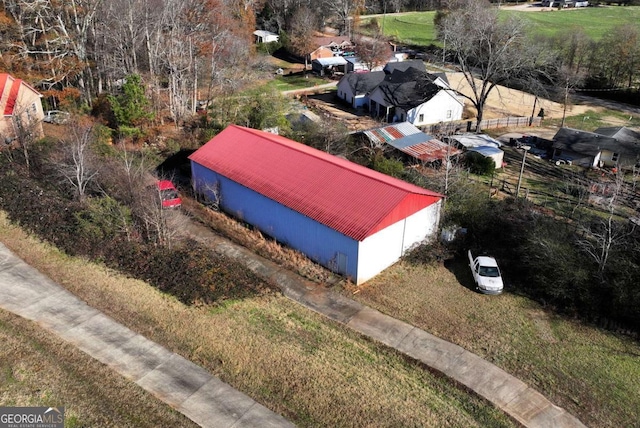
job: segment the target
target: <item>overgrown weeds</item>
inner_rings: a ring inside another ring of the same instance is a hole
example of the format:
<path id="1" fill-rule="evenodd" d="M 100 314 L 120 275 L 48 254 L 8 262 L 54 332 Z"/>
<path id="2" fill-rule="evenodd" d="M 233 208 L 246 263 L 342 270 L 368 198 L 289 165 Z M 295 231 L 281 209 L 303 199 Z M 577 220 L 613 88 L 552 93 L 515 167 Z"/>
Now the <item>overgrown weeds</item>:
<path id="1" fill-rule="evenodd" d="M 270 238 L 265 236 L 258 230 L 240 222 L 218 211 L 206 207 L 191 199 L 187 199 L 183 201 L 184 208 L 198 219 L 231 240 L 274 262 L 311 280 L 320 283 L 334 282 L 338 279 L 327 269 L 313 262 L 301 253 L 285 246 Z"/>
<path id="2" fill-rule="evenodd" d="M 61 182 L 50 178 L 56 176 L 51 166 L 41 159 L 42 165 L 38 170 L 32 166 L 30 174 L 23 170 L 19 162 L 0 162 L 0 205 L 7 213 L 10 219 L 70 255 L 88 257 L 134 277 L 144 279 L 160 289 L 177 297 L 184 303 L 209 303 L 228 298 L 239 298 L 264 292 L 269 288 L 265 282 L 236 262 L 218 254 L 196 242 L 174 236 L 180 225 L 172 227 L 170 223 L 180 215 L 160 208 L 158 196 L 143 199 L 138 192 L 132 196 L 133 210 L 121 202 L 126 199 L 127 191 L 113 192 L 120 200 L 101 194 L 95 194 L 81 202 L 70 198 Z"/>

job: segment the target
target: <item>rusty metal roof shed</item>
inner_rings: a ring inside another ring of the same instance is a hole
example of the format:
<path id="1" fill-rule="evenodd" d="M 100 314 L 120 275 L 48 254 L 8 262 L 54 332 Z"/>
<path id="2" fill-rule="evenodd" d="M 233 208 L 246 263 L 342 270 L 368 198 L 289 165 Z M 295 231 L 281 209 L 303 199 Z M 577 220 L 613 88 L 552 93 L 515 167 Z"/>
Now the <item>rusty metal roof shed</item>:
<path id="1" fill-rule="evenodd" d="M 365 131 L 363 131 L 374 145 L 388 144 L 397 149 L 415 158 L 425 162 L 431 162 L 444 159 L 448 156 L 453 156 L 462 152 L 459 149 L 452 147 L 433 137 L 421 131 L 409 122 L 403 122 Z"/>

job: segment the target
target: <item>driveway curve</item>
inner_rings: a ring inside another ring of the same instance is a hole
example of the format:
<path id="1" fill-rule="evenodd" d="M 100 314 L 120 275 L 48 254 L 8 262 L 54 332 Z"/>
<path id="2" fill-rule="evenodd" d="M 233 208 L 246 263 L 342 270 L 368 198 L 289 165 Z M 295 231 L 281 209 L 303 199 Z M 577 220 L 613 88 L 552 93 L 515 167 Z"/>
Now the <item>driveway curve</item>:
<path id="1" fill-rule="evenodd" d="M 219 236 L 206 227 L 193 222 L 189 231 L 192 236 L 218 253 L 230 257 L 243 264 L 254 273 L 280 288 L 284 295 L 310 309 L 344 325 L 372 339 L 380 342 L 442 373 L 491 402 L 525 427 L 536 428 L 571 428 L 586 427 L 582 422 L 562 408 L 555 405 L 533 388 L 489 362 L 457 345 L 446 341 L 409 324 L 391 317 L 332 291 L 323 286 L 304 279 L 298 275 Z"/>
<path id="2" fill-rule="evenodd" d="M 199 366 L 136 333 L 88 305 L 20 259 L 0 243 L 0 307 L 37 323 L 111 368 L 177 410 L 202 427 L 221 428 L 259 427 L 276 428 L 290 428 L 294 425 L 244 394 L 218 379 Z"/>

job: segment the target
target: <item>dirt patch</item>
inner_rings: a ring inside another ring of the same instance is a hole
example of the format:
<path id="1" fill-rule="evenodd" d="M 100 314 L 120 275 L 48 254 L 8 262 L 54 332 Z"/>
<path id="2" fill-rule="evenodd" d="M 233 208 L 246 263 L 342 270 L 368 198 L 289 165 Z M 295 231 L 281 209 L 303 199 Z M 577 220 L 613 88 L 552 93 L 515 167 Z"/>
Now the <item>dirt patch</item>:
<path id="1" fill-rule="evenodd" d="M 541 310 L 531 310 L 530 313 L 531 319 L 534 325 L 539 337 L 546 342 L 551 343 L 557 343 L 557 339 L 554 334 L 550 323 L 548 314 Z"/>
<path id="2" fill-rule="evenodd" d="M 383 126 L 381 122 L 369 116 L 367 112 L 363 110 L 358 110 L 352 109 L 345 105 L 339 102 L 334 92 L 322 94 L 317 94 L 306 97 L 300 100 L 319 115 L 326 118 L 339 118 L 347 127 L 351 131 L 360 131 Z"/>
<path id="3" fill-rule="evenodd" d="M 484 118 L 489 119 L 510 116 L 531 116 L 533 111 L 536 116 L 542 107 L 545 113 L 545 118 L 561 118 L 563 114 L 564 104 L 554 102 L 543 98 L 537 98 L 532 94 L 498 85 L 489 95 L 484 113 Z M 459 73 L 447 73 L 447 78 L 451 87 L 465 95 L 472 95 L 471 89 L 463 74 Z M 567 105 L 566 116 L 573 116 L 583 114 L 587 111 L 592 110 L 598 111 L 602 108 L 592 106 L 580 105 Z M 471 104 L 467 99 L 465 105 Z"/>

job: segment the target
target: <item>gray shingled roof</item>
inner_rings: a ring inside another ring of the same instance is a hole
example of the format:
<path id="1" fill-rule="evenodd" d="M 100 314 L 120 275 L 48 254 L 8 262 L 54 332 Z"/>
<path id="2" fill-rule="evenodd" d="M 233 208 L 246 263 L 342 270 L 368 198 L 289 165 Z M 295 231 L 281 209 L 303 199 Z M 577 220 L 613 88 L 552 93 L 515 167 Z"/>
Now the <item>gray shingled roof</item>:
<path id="1" fill-rule="evenodd" d="M 427 73 L 411 67 L 405 71 L 395 70 L 386 76 L 383 81 L 378 86 L 382 92 L 387 103 L 401 108 L 405 110 L 409 110 L 427 101 L 437 94 L 442 88 L 433 83 L 434 77 Z"/>
<path id="2" fill-rule="evenodd" d="M 406 60 L 408 61 L 391 62 L 387 63 L 384 68 L 383 71 L 388 74 L 392 74 L 394 70 L 406 71 L 410 68 L 414 68 L 422 72 L 426 72 L 426 68 L 424 62 L 421 60 Z"/>
<path id="3" fill-rule="evenodd" d="M 626 127 L 602 127 L 595 130 L 595 133 L 614 138 L 619 142 L 619 150 L 616 152 L 624 154 L 636 156 L 640 155 L 640 133 Z"/>
<path id="4" fill-rule="evenodd" d="M 385 79 L 385 73 L 382 71 L 373 71 L 375 72 L 357 73 L 349 73 L 344 77 L 353 91 L 354 95 L 363 95 L 369 93 L 379 85 Z"/>
<path id="5" fill-rule="evenodd" d="M 577 153 L 592 156 L 596 156 L 601 150 L 607 150 L 615 152 L 619 152 L 619 144 L 616 139 L 603 135 L 592 132 L 583 131 L 570 128 L 561 128 L 556 134 L 553 139 L 553 148 L 572 151 Z"/>

